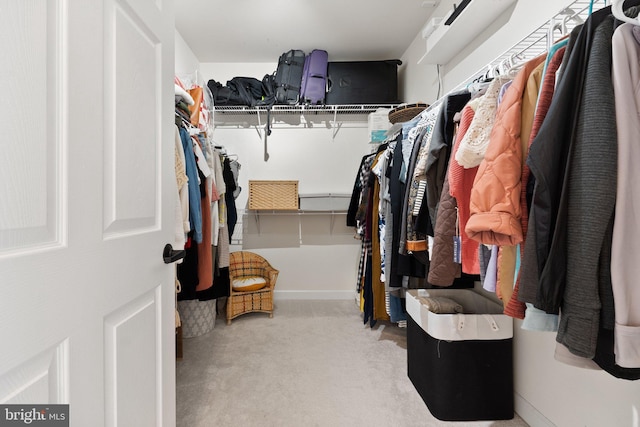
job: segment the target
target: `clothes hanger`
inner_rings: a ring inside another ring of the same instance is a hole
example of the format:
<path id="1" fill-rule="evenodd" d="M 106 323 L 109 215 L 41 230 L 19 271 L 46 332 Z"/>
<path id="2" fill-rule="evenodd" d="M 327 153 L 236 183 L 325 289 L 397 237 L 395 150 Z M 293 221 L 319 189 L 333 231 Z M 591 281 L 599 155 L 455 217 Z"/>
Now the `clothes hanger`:
<path id="1" fill-rule="evenodd" d="M 498 66 L 498 71 L 499 75 L 503 76 L 507 75 L 509 71 L 512 67 L 513 65 L 511 62 L 512 55 L 499 62 Z"/>
<path id="2" fill-rule="evenodd" d="M 481 92 L 489 86 L 491 82 L 491 80 L 484 80 L 482 81 L 475 81 L 471 83 L 467 86 L 467 89 L 471 95 L 479 94 Z"/>
<path id="3" fill-rule="evenodd" d="M 526 58 L 522 51 L 517 53 L 513 53 L 506 59 L 504 76 L 511 78 L 515 77 L 515 76 L 520 69 L 524 65 Z"/>
<path id="4" fill-rule="evenodd" d="M 551 20 L 550 25 L 548 29 L 546 43 L 546 49 L 548 53 L 551 49 L 551 48 L 555 42 L 554 32 L 559 29 L 561 37 L 567 33 L 566 18 L 560 21 L 556 21 L 555 18 Z"/>
<path id="5" fill-rule="evenodd" d="M 630 23 L 634 25 L 640 25 L 640 21 L 638 17 L 632 18 L 625 15 L 623 8 L 624 0 L 612 0 L 611 5 L 611 9 L 614 17 L 619 20 L 625 22 Z"/>
<path id="6" fill-rule="evenodd" d="M 177 112 L 175 112 L 175 116 L 180 118 L 181 121 L 183 126 L 184 126 L 191 136 L 198 134 L 201 132 L 199 128 L 195 127 L 191 122 L 187 120 L 181 115 Z"/>

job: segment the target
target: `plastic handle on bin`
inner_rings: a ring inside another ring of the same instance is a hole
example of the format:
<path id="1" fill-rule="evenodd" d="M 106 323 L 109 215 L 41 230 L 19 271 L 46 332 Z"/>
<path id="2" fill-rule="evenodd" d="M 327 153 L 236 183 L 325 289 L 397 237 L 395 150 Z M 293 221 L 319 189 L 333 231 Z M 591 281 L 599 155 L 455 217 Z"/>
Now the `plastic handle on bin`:
<path id="1" fill-rule="evenodd" d="M 497 322 L 495 320 L 491 315 L 485 314 L 483 317 L 486 319 L 489 324 L 491 328 L 494 332 L 498 332 L 500 329 L 498 326 Z"/>

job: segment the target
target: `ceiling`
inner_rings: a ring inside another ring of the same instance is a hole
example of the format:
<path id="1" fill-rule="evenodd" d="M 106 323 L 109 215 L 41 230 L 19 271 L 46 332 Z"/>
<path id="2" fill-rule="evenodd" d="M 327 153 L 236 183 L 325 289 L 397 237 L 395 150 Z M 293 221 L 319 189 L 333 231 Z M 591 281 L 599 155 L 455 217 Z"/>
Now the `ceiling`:
<path id="1" fill-rule="evenodd" d="M 291 49 L 300 49 L 308 53 L 315 48 L 327 50 L 330 61 L 399 59 L 428 21 L 438 1 L 412 0 L 182 0 L 176 3 L 176 28 L 200 62 L 276 62 L 280 54 Z M 454 0 L 441 0 L 452 4 Z"/>

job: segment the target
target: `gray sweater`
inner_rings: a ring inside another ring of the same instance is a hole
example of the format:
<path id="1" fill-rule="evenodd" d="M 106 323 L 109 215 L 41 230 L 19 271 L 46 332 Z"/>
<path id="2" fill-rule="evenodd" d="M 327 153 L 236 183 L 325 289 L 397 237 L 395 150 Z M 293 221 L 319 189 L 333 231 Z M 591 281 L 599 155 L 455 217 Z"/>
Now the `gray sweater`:
<path id="1" fill-rule="evenodd" d="M 596 28 L 585 74 L 583 95 L 579 108 L 578 121 L 569 158 L 565 191 L 567 196 L 566 248 L 567 260 L 566 279 L 557 341 L 563 344 L 575 355 L 591 358 L 595 355 L 601 311 L 600 287 L 611 287 L 610 277 L 600 277 L 601 264 L 610 264 L 610 258 L 604 259 L 609 253 L 607 246 L 611 244 L 611 220 L 614 214 L 616 186 L 617 149 L 615 106 L 611 78 L 611 39 L 613 32 L 613 17 L 608 17 Z M 609 283 L 600 283 L 602 279 Z"/>

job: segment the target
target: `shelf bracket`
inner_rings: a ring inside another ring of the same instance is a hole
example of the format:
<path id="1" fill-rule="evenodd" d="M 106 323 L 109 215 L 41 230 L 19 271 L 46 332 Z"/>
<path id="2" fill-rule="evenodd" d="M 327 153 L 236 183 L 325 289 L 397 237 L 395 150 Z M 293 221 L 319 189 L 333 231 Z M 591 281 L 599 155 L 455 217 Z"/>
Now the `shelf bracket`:
<path id="1" fill-rule="evenodd" d="M 264 162 L 267 162 L 269 159 L 268 147 L 267 142 L 269 133 L 265 127 L 264 136 L 264 142 L 263 140 L 264 151 L 263 158 Z"/>
<path id="2" fill-rule="evenodd" d="M 333 131 L 332 136 L 332 140 L 335 140 L 337 134 L 342 126 L 342 122 L 339 123 L 337 120 L 337 109 L 334 109 L 333 121 L 331 123 L 332 129 Z"/>
<path id="3" fill-rule="evenodd" d="M 335 218 L 335 212 L 331 211 L 330 222 L 330 235 L 333 235 L 334 230 Z"/>
<path id="4" fill-rule="evenodd" d="M 260 110 L 256 111 L 257 119 L 258 123 L 255 127 L 256 130 L 261 141 L 263 139 L 262 134 L 262 125 L 261 123 Z"/>
<path id="5" fill-rule="evenodd" d="M 258 235 L 261 235 L 261 226 L 259 212 L 255 210 L 254 215 L 256 224 L 258 233 Z"/>

